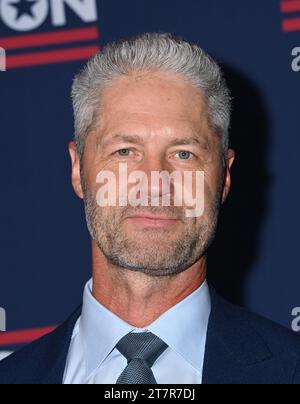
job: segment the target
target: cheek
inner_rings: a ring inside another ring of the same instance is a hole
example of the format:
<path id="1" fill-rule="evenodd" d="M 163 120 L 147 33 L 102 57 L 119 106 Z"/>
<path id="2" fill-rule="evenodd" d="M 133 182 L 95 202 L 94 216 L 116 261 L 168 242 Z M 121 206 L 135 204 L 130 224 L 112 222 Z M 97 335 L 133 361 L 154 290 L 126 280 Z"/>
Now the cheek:
<path id="1" fill-rule="evenodd" d="M 115 161 L 111 159 L 105 158 L 98 152 L 94 145 L 90 145 L 90 147 L 86 147 L 83 163 L 83 170 L 84 178 L 90 190 L 94 190 L 97 185 L 97 177 L 101 172 L 106 171 L 113 173 L 117 173 L 118 170 L 116 166 Z"/>
<path id="2" fill-rule="evenodd" d="M 84 170 L 84 180 L 87 188 L 92 195 L 96 196 L 100 188 L 106 186 L 106 188 L 114 189 L 115 179 L 114 175 L 113 170 L 107 169 L 105 165 L 101 164 L 90 164 L 88 168 L 87 165 Z M 105 174 L 109 172 L 109 175 Z"/>
<path id="3" fill-rule="evenodd" d="M 224 172 L 221 163 L 220 164 L 211 166 L 210 167 L 205 169 L 205 182 L 207 190 L 207 192 L 210 192 L 213 196 L 217 196 L 220 190 L 220 185 L 222 184 L 223 180 L 223 176 Z"/>
<path id="4" fill-rule="evenodd" d="M 200 183 L 204 189 L 205 195 L 212 195 L 216 192 L 218 188 L 219 178 L 219 174 L 216 169 L 210 166 L 209 167 L 205 166 L 205 167 L 200 169 L 199 172 L 200 172 L 202 177 L 201 177 L 204 184 L 201 183 L 200 178 L 200 174 L 197 182 L 196 177 L 196 172 L 193 179 L 193 189 L 196 190 Z"/>
<path id="5" fill-rule="evenodd" d="M 220 192 L 221 191 L 220 184 L 220 177 L 216 175 L 217 176 L 210 177 L 208 178 L 206 177 L 204 189 L 204 214 L 207 216 L 211 215 L 213 211 L 217 208 L 220 197 L 221 197 Z"/>

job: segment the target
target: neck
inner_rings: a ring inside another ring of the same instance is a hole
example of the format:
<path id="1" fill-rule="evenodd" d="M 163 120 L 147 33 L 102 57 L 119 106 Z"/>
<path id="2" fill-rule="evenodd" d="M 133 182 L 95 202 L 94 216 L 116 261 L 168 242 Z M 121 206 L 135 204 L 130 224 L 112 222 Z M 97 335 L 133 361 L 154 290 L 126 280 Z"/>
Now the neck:
<path id="1" fill-rule="evenodd" d="M 93 296 L 104 306 L 123 320 L 135 327 L 140 328 L 144 328 L 152 323 L 165 312 L 191 294 L 202 285 L 206 277 L 206 256 L 203 257 L 191 267 L 185 271 L 173 277 L 152 277 L 112 265 L 108 262 L 99 249 L 94 241 L 92 242 L 93 278 Z"/>

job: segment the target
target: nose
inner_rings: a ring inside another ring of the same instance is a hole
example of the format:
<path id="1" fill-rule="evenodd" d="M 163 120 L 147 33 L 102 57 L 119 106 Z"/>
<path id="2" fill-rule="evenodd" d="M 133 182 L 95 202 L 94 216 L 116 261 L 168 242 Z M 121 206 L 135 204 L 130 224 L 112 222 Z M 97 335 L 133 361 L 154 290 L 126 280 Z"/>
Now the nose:
<path id="1" fill-rule="evenodd" d="M 171 174 L 171 169 L 168 163 L 163 156 L 159 156 L 150 154 L 145 157 L 139 166 L 138 170 L 144 171 L 142 172 L 146 174 L 147 182 L 141 185 L 144 192 L 146 192 L 148 196 L 158 200 L 163 197 L 168 196 L 170 193 L 171 185 L 169 179 L 169 174 Z"/>

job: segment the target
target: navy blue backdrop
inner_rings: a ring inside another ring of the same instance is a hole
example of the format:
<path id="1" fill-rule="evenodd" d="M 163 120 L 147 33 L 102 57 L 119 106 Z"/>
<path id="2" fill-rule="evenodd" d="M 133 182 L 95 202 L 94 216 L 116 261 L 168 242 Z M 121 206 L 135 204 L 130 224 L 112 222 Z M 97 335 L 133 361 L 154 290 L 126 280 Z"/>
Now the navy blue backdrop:
<path id="1" fill-rule="evenodd" d="M 86 59 L 109 41 L 147 31 L 170 31 L 197 43 L 214 56 L 223 66 L 234 96 L 234 109 L 231 135 L 237 158 L 233 171 L 233 187 L 231 195 L 222 212 L 216 241 L 209 252 L 209 278 L 223 296 L 299 332 L 300 296 L 299 239 L 300 218 L 299 159 L 300 142 L 299 121 L 300 72 L 300 2 L 296 0 L 254 0 L 250 1 L 228 0 L 126 0 L 0 0 L 0 45 L 6 52 L 6 71 L 0 71 L 0 171 L 1 175 L 0 222 L 0 307 L 5 308 L 7 337 L 0 333 L 0 348 L 7 349 L 30 340 L 39 330 L 24 334 L 24 330 L 42 328 L 61 323 L 80 302 L 84 284 L 91 275 L 90 242 L 85 222 L 82 202 L 74 195 L 70 181 L 70 166 L 67 145 L 73 134 L 72 108 L 69 95 L 73 76 L 83 65 Z"/>

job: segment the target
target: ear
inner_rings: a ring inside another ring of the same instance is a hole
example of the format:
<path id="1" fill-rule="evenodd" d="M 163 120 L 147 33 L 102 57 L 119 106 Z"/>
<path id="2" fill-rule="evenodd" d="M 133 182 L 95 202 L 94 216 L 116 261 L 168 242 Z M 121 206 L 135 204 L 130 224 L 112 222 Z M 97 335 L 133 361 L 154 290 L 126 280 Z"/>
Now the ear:
<path id="1" fill-rule="evenodd" d="M 233 149 L 229 149 L 227 154 L 226 161 L 226 166 L 225 171 L 226 169 L 225 175 L 223 188 L 222 203 L 224 203 L 230 191 L 231 185 L 231 168 L 235 158 L 235 153 Z"/>
<path id="2" fill-rule="evenodd" d="M 72 174 L 71 176 L 73 188 L 75 192 L 79 198 L 83 199 L 84 195 L 82 189 L 80 171 L 80 159 L 77 150 L 76 145 L 74 141 L 70 141 L 68 145 L 68 148 L 71 159 L 72 169 Z"/>

